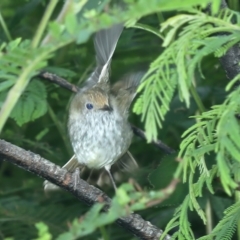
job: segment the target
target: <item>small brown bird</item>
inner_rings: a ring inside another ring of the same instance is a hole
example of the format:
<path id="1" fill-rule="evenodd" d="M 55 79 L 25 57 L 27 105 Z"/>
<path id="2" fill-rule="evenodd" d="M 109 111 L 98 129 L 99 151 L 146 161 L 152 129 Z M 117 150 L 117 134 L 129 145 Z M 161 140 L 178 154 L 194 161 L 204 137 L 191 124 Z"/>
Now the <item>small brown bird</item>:
<path id="1" fill-rule="evenodd" d="M 115 190 L 116 186 L 110 171 L 111 166 L 118 160 L 128 158 L 134 161 L 128 150 L 132 140 L 133 133 L 130 125 L 128 121 L 128 112 L 130 105 L 136 94 L 136 90 L 143 75 L 142 72 L 127 75 L 121 80 L 110 86 L 109 79 L 109 73 L 111 60 L 119 38 L 123 29 L 123 24 L 118 24 L 108 29 L 102 30 L 95 35 L 94 40 L 94 44 L 96 55 L 97 66 L 95 70 L 86 82 L 85 86 L 76 94 L 72 101 L 70 106 L 68 126 L 69 134 L 75 155 L 69 161 L 63 168 L 65 168 L 72 172 L 80 165 L 92 169 L 98 169 L 105 168 L 109 175 Z M 53 185 L 45 180 L 45 190 L 53 189 Z"/>

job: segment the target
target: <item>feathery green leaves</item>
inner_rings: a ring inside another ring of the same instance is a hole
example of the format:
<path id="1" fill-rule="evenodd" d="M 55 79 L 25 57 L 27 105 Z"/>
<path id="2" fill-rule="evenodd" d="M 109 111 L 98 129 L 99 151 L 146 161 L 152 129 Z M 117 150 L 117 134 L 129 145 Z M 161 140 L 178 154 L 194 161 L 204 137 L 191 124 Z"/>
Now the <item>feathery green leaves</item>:
<path id="1" fill-rule="evenodd" d="M 142 95 L 136 103 L 134 110 L 137 113 L 142 115 L 142 119 L 145 123 L 145 127 L 147 134 L 148 141 L 156 140 L 158 128 L 162 128 L 162 123 L 169 108 L 174 92 L 177 86 L 180 99 L 185 102 L 187 107 L 189 107 L 190 101 L 190 88 L 194 83 L 194 74 L 197 69 L 201 69 L 201 62 L 204 57 L 210 54 L 216 54 L 218 57 L 223 55 L 228 49 L 240 40 L 239 34 L 240 30 L 240 21 L 236 24 L 232 24 L 230 20 L 237 18 L 238 14 L 227 9 L 225 14 L 220 14 L 216 16 L 210 16 L 194 9 L 190 9 L 188 14 L 182 14 L 172 17 L 162 24 L 161 31 L 168 31 L 162 45 L 167 49 L 151 64 L 149 69 L 145 76 L 139 89 Z M 220 37 L 214 36 L 217 32 L 222 33 L 223 31 L 228 33 Z"/>

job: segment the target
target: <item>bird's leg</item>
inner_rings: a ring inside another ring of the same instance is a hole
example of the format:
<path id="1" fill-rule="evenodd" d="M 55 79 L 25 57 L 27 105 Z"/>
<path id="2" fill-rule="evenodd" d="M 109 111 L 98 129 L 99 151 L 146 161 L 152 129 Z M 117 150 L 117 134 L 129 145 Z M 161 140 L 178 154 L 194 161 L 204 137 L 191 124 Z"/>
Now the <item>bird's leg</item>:
<path id="1" fill-rule="evenodd" d="M 77 167 L 74 172 L 73 175 L 74 173 L 74 190 L 78 189 L 77 188 L 77 184 L 79 183 L 80 177 L 80 171 L 79 167 Z"/>
<path id="2" fill-rule="evenodd" d="M 90 172 L 90 173 L 86 181 L 89 183 L 90 183 L 90 180 L 92 176 L 94 170 L 92 169 Z"/>
<path id="3" fill-rule="evenodd" d="M 106 168 L 105 169 L 109 175 L 111 181 L 115 191 L 116 193 L 117 189 L 117 188 L 113 177 L 110 170 L 111 166 L 112 165 L 108 165 L 104 167 Z"/>

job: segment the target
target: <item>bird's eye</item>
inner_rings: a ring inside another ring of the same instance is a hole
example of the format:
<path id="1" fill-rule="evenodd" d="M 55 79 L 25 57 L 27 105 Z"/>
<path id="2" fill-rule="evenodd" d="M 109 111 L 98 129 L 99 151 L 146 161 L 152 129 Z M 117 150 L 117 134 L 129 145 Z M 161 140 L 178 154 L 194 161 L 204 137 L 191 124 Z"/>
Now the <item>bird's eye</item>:
<path id="1" fill-rule="evenodd" d="M 87 109 L 90 110 L 94 107 L 93 106 L 91 103 L 87 103 L 86 106 Z"/>

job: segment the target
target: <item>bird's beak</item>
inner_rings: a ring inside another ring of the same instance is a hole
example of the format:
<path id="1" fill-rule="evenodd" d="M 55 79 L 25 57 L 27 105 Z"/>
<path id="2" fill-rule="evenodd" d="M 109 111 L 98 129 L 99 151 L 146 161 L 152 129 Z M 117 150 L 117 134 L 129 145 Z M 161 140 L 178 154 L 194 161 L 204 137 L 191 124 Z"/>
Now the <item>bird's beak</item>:
<path id="1" fill-rule="evenodd" d="M 112 111 L 113 110 L 111 106 L 106 104 L 99 110 L 108 111 Z"/>

